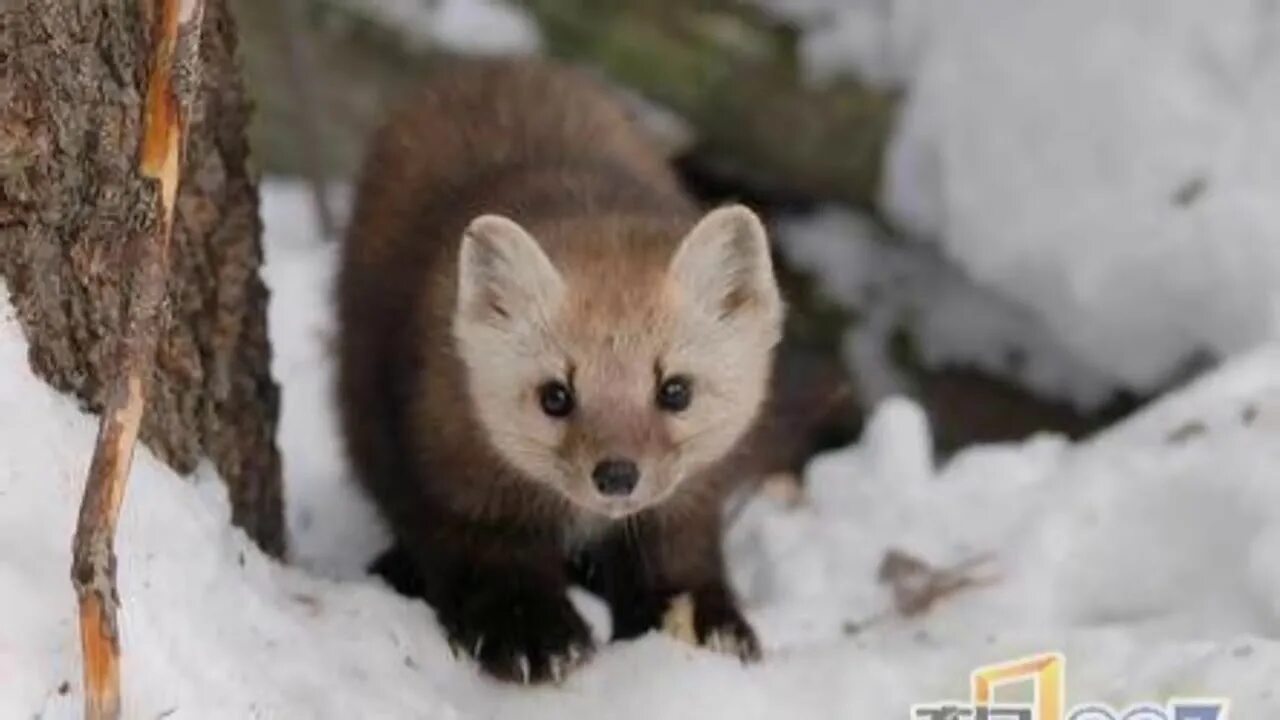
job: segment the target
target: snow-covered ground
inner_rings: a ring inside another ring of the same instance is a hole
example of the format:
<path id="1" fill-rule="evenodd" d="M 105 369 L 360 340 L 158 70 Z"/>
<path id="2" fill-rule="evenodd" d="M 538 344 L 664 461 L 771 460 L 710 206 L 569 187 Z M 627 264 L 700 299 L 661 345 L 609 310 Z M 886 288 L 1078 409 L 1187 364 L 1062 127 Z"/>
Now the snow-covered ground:
<path id="1" fill-rule="evenodd" d="M 126 718 L 240 718 L 908 718 L 910 704 L 964 696 L 972 668 L 1044 650 L 1064 651 L 1071 702 L 1160 700 L 1172 696 L 1229 696 L 1238 720 L 1273 720 L 1280 711 L 1280 345 L 1262 346 L 1091 442 L 1076 445 L 1054 437 L 968 449 L 940 468 L 931 460 L 928 425 L 911 402 L 891 398 L 879 406 L 860 445 L 818 458 L 809 472 L 809 495 L 796 507 L 762 495 L 747 506 L 729 533 L 730 568 L 767 648 L 767 660 L 751 668 L 657 635 L 609 647 L 561 687 L 531 689 L 496 685 L 451 656 L 426 606 L 396 596 L 359 570 L 383 540 L 372 514 L 345 479 L 328 398 L 328 288 L 334 248 L 315 244 L 305 191 L 270 183 L 265 194 L 276 372 L 285 386 L 283 430 L 290 526 L 298 567 L 283 566 L 262 556 L 229 524 L 225 496 L 210 470 L 179 479 L 143 451 L 137 457 L 119 531 Z M 5 305 L 0 311 L 0 406 L 14 410 L 0 415 L 0 718 L 76 717 L 81 703 L 73 595 L 67 575 L 70 538 L 96 422 L 29 374 L 21 333 Z M 983 584 L 947 597 L 914 619 L 895 615 L 892 589 L 876 580 L 883 560 L 894 549 L 941 567 L 987 557 L 972 575 Z M 581 599 L 598 627 L 608 625 L 598 604 Z"/>

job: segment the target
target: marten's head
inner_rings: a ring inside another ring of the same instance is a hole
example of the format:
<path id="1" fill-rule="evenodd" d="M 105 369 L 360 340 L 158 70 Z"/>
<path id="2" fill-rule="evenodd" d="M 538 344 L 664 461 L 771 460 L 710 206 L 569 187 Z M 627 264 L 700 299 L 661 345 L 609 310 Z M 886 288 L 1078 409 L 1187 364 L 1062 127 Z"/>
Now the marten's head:
<path id="1" fill-rule="evenodd" d="M 764 228 L 754 213 L 740 205 L 711 211 L 691 229 L 640 219 L 611 217 L 530 225 L 529 231 L 507 218 L 487 214 L 473 221 L 464 234 L 459 256 L 457 302 L 452 325 L 476 417 L 497 453 L 526 476 L 559 490 L 577 506 L 604 517 L 620 518 L 664 500 L 687 479 L 731 451 L 752 424 L 765 398 L 774 348 L 780 337 L 783 312 Z"/>

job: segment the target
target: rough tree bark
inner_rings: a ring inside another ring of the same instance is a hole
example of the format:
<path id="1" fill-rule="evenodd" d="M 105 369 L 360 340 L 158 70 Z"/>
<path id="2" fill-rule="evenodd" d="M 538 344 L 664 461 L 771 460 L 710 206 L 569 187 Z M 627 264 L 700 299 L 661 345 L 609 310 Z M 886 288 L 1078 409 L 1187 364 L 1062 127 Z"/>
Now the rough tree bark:
<path id="1" fill-rule="evenodd" d="M 0 7 L 0 273 L 29 342 L 31 367 L 55 387 L 78 396 L 89 409 L 100 411 L 117 369 L 116 342 L 131 299 L 131 244 L 146 241 L 162 218 L 152 190 L 138 171 L 154 0 L 6 0 Z M 178 471 L 189 472 L 204 458 L 210 459 L 228 485 L 234 520 L 268 551 L 280 555 L 284 548 L 280 462 L 274 441 L 279 392 L 270 375 L 266 315 L 267 292 L 257 273 L 262 260 L 256 190 L 250 171 L 245 133 L 248 109 L 235 61 L 236 29 L 223 0 L 207 0 L 202 34 L 200 87 L 192 117 L 177 205 L 165 310 L 154 369 L 147 382 L 142 442 Z"/>
<path id="2" fill-rule="evenodd" d="M 86 720 L 116 720 L 121 713 L 119 607 L 115 567 L 115 532 L 146 402 L 144 379 L 153 372 L 162 310 L 167 294 L 173 224 L 188 121 L 199 89 L 203 0 L 162 0 L 151 9 L 150 54 L 140 166 L 141 174 L 151 182 L 152 205 L 160 204 L 159 221 L 150 237 L 134 240 L 130 245 L 131 293 L 123 327 L 117 331 L 116 363 L 82 499 L 73 545 L 71 577 L 79 605 Z"/>

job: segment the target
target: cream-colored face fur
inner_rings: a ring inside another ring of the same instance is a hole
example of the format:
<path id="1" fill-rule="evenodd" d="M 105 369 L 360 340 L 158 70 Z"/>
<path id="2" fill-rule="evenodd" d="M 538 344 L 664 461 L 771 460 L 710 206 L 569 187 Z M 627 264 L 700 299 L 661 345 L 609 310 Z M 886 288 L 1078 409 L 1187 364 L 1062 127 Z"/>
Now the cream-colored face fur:
<path id="1" fill-rule="evenodd" d="M 555 488 L 589 513 L 617 519 L 666 499 L 681 483 L 731 450 L 754 421 L 766 394 L 774 347 L 779 339 L 783 312 L 763 225 L 749 209 L 735 205 L 710 212 L 682 239 L 673 254 L 654 230 L 619 223 L 555 230 L 573 240 L 547 243 L 550 255 L 528 231 L 509 219 L 487 214 L 470 223 L 462 241 L 453 329 L 477 417 L 496 451 L 523 474 Z M 630 494 L 603 494 L 593 480 L 593 470 L 603 460 L 631 461 L 639 470 L 639 480 Z M 657 397 L 663 381 L 680 377 L 691 391 L 687 408 L 677 411 L 661 407 Z M 572 392 L 572 411 L 559 418 L 544 409 L 543 392 L 548 383 L 561 383 Z"/>

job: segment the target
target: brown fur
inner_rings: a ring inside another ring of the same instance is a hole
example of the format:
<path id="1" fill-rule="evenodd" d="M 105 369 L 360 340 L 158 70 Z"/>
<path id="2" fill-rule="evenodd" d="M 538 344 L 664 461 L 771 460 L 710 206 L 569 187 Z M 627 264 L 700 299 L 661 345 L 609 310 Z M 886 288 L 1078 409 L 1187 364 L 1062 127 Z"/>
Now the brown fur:
<path id="1" fill-rule="evenodd" d="M 652 411 L 648 386 L 627 390 L 636 375 L 633 355 L 681 322 L 666 272 L 673 254 L 700 216 L 662 160 L 602 91 L 580 74 L 535 62 L 471 61 L 444 69 L 396 114 L 374 140 L 362 178 L 339 277 L 340 401 L 347 447 L 358 475 L 386 516 L 424 597 L 434 606 L 451 640 L 501 678 L 553 679 L 591 648 L 585 626 L 563 595 L 572 578 L 605 596 L 614 613 L 615 637 L 635 636 L 656 625 L 668 600 L 677 593 L 693 593 L 701 639 L 727 632 L 739 637 L 750 655 L 757 647 L 725 584 L 720 549 L 720 511 L 737 475 L 724 448 L 695 464 L 647 507 L 621 521 L 587 512 L 570 501 L 575 492 L 515 468 L 477 414 L 474 389 L 456 335 L 460 239 L 479 215 L 502 214 L 526 227 L 561 274 L 573 281 L 555 324 L 558 341 L 573 346 L 582 364 L 573 370 L 596 388 L 616 388 L 617 398 L 601 390 L 562 433 L 554 456 L 586 467 L 607 449 L 663 454 L 679 444 L 680 423 Z M 727 315 L 745 300 L 736 291 L 725 298 Z M 759 402 L 745 408 L 744 424 L 756 414 Z M 768 353 L 774 340 L 764 334 L 760 352 Z"/>

